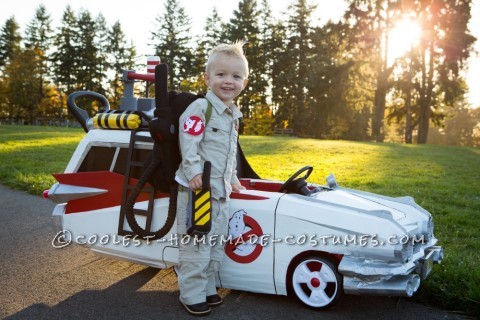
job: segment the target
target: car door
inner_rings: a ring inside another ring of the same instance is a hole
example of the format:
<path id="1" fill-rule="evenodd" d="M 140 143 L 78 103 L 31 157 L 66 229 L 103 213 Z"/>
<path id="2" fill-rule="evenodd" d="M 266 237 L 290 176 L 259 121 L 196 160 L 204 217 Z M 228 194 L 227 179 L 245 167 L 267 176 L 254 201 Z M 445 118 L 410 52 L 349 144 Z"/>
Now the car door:
<path id="1" fill-rule="evenodd" d="M 275 293 L 273 270 L 274 253 L 273 246 L 275 210 L 280 194 L 273 192 L 267 192 L 251 190 L 245 190 L 240 193 L 232 193 L 230 204 L 229 229 L 229 237 L 225 247 L 226 256 L 220 270 L 217 284 L 225 288 L 265 293 Z"/>

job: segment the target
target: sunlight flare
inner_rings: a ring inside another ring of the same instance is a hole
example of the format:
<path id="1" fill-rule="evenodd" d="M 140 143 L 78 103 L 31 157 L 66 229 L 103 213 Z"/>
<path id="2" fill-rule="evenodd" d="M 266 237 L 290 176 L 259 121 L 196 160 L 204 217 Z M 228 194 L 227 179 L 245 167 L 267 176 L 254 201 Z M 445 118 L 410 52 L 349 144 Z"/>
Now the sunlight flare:
<path id="1" fill-rule="evenodd" d="M 404 55 L 412 48 L 418 45 L 420 41 L 421 31 L 421 27 L 417 21 L 410 17 L 404 17 L 395 24 L 389 35 L 389 45 L 388 56 L 389 62 L 393 62 L 396 59 Z"/>

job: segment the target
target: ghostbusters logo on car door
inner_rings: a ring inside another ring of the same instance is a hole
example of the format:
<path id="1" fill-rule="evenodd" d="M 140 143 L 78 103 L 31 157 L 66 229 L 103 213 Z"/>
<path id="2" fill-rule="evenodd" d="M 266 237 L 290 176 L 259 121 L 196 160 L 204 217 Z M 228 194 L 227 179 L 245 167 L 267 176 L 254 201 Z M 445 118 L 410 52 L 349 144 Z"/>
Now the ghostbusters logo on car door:
<path id="1" fill-rule="evenodd" d="M 227 243 L 225 248 L 226 254 L 229 258 L 236 262 L 245 264 L 250 263 L 256 260 L 264 249 L 260 243 L 256 243 L 255 239 L 257 239 L 263 235 L 262 229 L 256 220 L 246 214 L 248 213 L 243 210 L 235 212 L 229 222 L 229 236 L 231 236 L 231 241 Z"/>

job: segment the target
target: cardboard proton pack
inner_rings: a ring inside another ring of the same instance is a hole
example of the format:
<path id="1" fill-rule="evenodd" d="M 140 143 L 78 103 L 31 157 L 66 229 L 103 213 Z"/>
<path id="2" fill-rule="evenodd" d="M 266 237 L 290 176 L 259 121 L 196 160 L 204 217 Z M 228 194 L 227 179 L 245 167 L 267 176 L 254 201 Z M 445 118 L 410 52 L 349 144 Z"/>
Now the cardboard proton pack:
<path id="1" fill-rule="evenodd" d="M 180 242 L 203 238 L 211 243 L 221 242 L 225 249 L 225 258 L 216 276 L 217 287 L 268 294 L 291 295 L 308 307 L 320 310 L 331 308 L 346 294 L 366 294 L 411 297 L 443 258 L 443 250 L 434 234 L 433 216 L 408 196 L 397 198 L 341 187 L 331 174 L 324 185 L 307 182 L 314 167 L 305 165 L 284 181 L 262 179 L 252 170 L 238 143 L 236 158 L 237 177 L 246 189 L 230 195 L 228 234 L 219 238 L 209 237 L 211 204 L 208 186 L 209 173 L 208 164 L 204 171 L 204 189 L 193 194 L 190 209 L 188 235 L 177 235 L 176 216 L 177 185 L 174 176 L 181 159 L 178 145 L 179 117 L 190 103 L 203 95 L 167 90 L 168 67 L 157 60 L 150 65 L 155 73 L 122 72 L 125 89 L 120 110 L 110 110 L 108 100 L 98 93 L 84 91 L 72 93 L 68 98 L 68 108 L 87 133 L 77 147 L 63 173 L 54 174 L 57 182 L 43 195 L 56 203 L 53 216 L 60 229 L 56 240 L 68 238 L 71 242 L 85 246 L 96 253 L 113 259 L 130 261 L 158 268 L 170 268 L 178 265 L 178 247 Z M 138 98 L 134 96 L 135 81 L 146 81 L 148 86 L 155 82 L 155 98 Z M 97 101 L 102 107 L 100 112 L 92 116 L 76 104 L 86 99 Z M 219 133 L 229 129 L 221 127 L 213 111 L 204 129 Z M 268 158 L 269 154 L 256 154 Z"/>

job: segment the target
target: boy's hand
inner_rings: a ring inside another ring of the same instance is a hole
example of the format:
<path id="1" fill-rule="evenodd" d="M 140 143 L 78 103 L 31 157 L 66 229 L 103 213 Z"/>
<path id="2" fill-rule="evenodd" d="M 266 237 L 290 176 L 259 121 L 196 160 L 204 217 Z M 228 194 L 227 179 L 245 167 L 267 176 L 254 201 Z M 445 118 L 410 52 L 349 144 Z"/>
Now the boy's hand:
<path id="1" fill-rule="evenodd" d="M 202 174 L 199 174 L 197 175 L 189 181 L 189 187 L 193 190 L 199 190 L 201 189 L 203 184 L 202 181 Z"/>
<path id="2" fill-rule="evenodd" d="M 232 190 L 233 192 L 237 192 L 237 193 L 241 191 L 242 190 L 246 190 L 246 188 L 240 184 L 231 184 Z"/>

